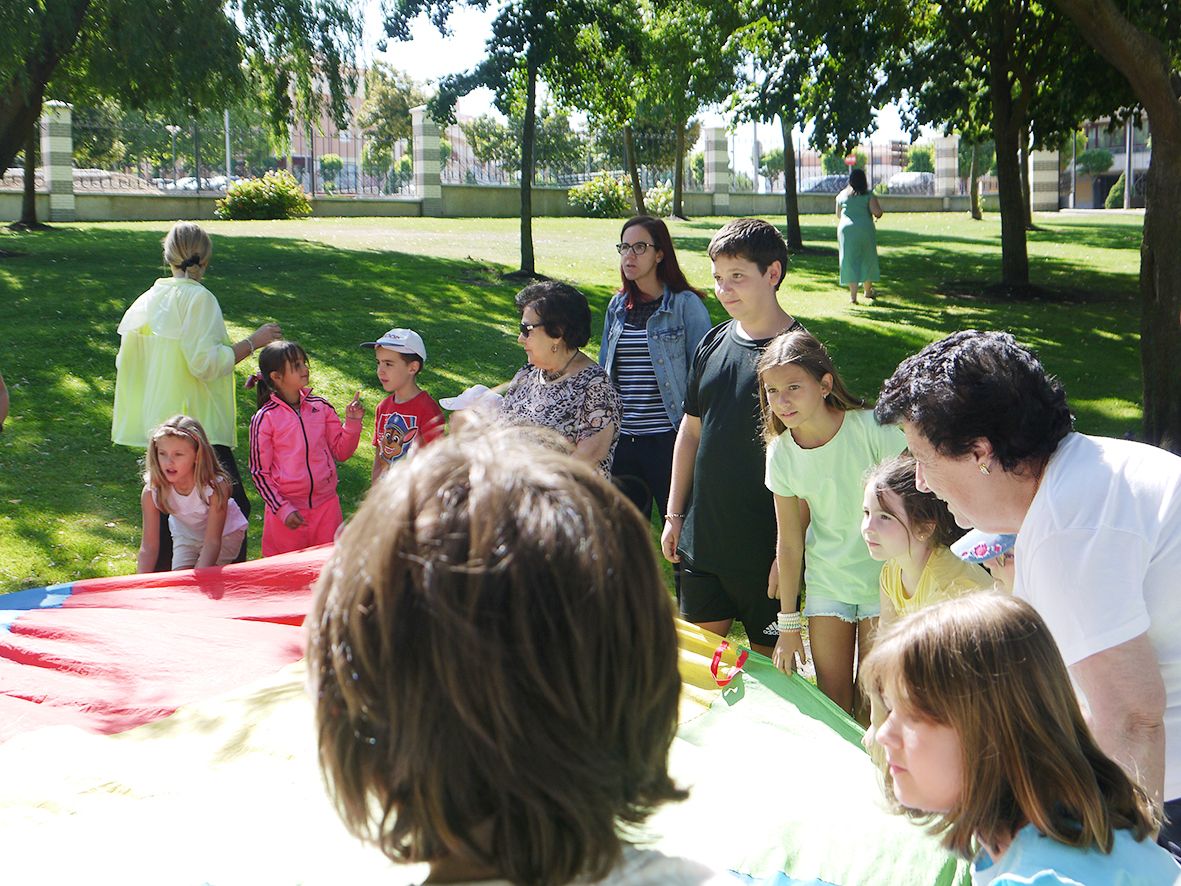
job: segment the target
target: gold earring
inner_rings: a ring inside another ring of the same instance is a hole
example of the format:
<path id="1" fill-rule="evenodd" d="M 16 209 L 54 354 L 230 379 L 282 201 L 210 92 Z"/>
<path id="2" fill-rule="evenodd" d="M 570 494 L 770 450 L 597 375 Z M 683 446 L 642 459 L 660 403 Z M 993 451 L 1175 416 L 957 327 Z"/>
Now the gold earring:
<path id="1" fill-rule="evenodd" d="M 552 345 L 551 346 L 551 351 L 552 353 L 556 353 L 558 349 L 558 347 L 556 343 Z"/>
<path id="2" fill-rule="evenodd" d="M 990 471 L 986 463 L 979 463 L 978 466 L 979 472 L 983 475 L 987 476 L 990 475 Z"/>

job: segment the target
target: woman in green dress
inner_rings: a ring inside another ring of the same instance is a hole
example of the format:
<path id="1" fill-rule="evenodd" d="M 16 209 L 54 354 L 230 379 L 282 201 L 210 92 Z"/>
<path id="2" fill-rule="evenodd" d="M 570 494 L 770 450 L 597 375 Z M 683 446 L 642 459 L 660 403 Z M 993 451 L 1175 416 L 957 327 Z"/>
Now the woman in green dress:
<path id="1" fill-rule="evenodd" d="M 863 284 L 866 299 L 874 298 L 873 283 L 881 278 L 876 245 L 875 220 L 882 216 L 882 209 L 876 197 L 870 193 L 864 169 L 854 168 L 849 175 L 848 185 L 836 196 L 836 213 L 838 220 L 840 283 L 849 288 L 851 303 L 857 304 L 858 287 Z"/>

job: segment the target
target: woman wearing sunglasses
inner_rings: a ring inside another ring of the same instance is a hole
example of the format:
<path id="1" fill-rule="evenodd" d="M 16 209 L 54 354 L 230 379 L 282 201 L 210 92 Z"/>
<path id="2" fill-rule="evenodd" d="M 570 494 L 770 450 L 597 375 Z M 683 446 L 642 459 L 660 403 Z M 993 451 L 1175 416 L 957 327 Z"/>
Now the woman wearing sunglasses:
<path id="1" fill-rule="evenodd" d="M 610 476 L 613 453 L 619 436 L 621 409 L 619 396 L 606 373 L 581 350 L 590 338 L 591 314 L 585 295 L 572 286 L 554 280 L 529 285 L 518 293 L 514 301 L 521 316 L 518 340 L 529 361 L 510 381 L 501 404 L 502 417 L 510 424 L 535 425 L 554 430 L 573 444 L 573 456 L 594 465 L 606 477 Z"/>
<path id="2" fill-rule="evenodd" d="M 599 361 L 620 391 L 623 409 L 621 434 L 611 471 L 617 484 L 648 520 L 654 502 L 663 521 L 669 490 L 674 442 L 681 421 L 688 374 L 696 348 L 712 324 L 702 293 L 690 286 L 680 268 L 667 226 L 661 219 L 639 215 L 624 223 L 619 244 L 621 289 L 611 300 L 606 311 Z"/>

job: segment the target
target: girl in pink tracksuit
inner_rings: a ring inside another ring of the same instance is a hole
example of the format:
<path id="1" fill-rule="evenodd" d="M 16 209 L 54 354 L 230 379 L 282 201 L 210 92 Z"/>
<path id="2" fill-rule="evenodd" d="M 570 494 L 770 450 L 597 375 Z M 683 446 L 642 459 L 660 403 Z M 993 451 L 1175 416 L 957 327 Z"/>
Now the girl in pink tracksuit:
<path id="1" fill-rule="evenodd" d="M 276 341 L 263 348 L 259 355 L 259 373 L 251 379 L 258 388 L 258 409 L 251 422 L 249 463 L 253 481 L 265 505 L 262 553 L 264 557 L 331 542 L 343 519 L 337 488 L 337 462 L 344 462 L 357 450 L 364 412 L 359 390 L 346 408 L 346 423 L 342 426 L 336 410 L 326 400 L 311 394 L 307 353 L 298 344 L 288 341 Z"/>

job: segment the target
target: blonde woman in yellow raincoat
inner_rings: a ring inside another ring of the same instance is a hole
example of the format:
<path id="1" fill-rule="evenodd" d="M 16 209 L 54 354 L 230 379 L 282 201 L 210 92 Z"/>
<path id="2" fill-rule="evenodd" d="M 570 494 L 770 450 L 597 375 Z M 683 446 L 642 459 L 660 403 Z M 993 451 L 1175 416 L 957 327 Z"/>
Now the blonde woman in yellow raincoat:
<path id="1" fill-rule="evenodd" d="M 111 437 L 115 443 L 145 449 L 152 430 L 171 417 L 181 413 L 200 421 L 221 462 L 233 479 L 233 497 L 247 517 L 251 510 L 233 453 L 237 438 L 233 375 L 234 365 L 283 335 L 276 323 L 265 323 L 245 339 L 231 344 L 218 300 L 201 282 L 209 264 L 213 246 L 208 235 L 197 223 L 177 222 L 163 241 L 163 255 L 172 275 L 160 278 L 129 307 L 117 328 L 122 340 L 116 363 L 117 372 Z M 157 572 L 171 567 L 171 538 L 163 520 Z M 238 560 L 245 560 L 245 539 Z"/>

